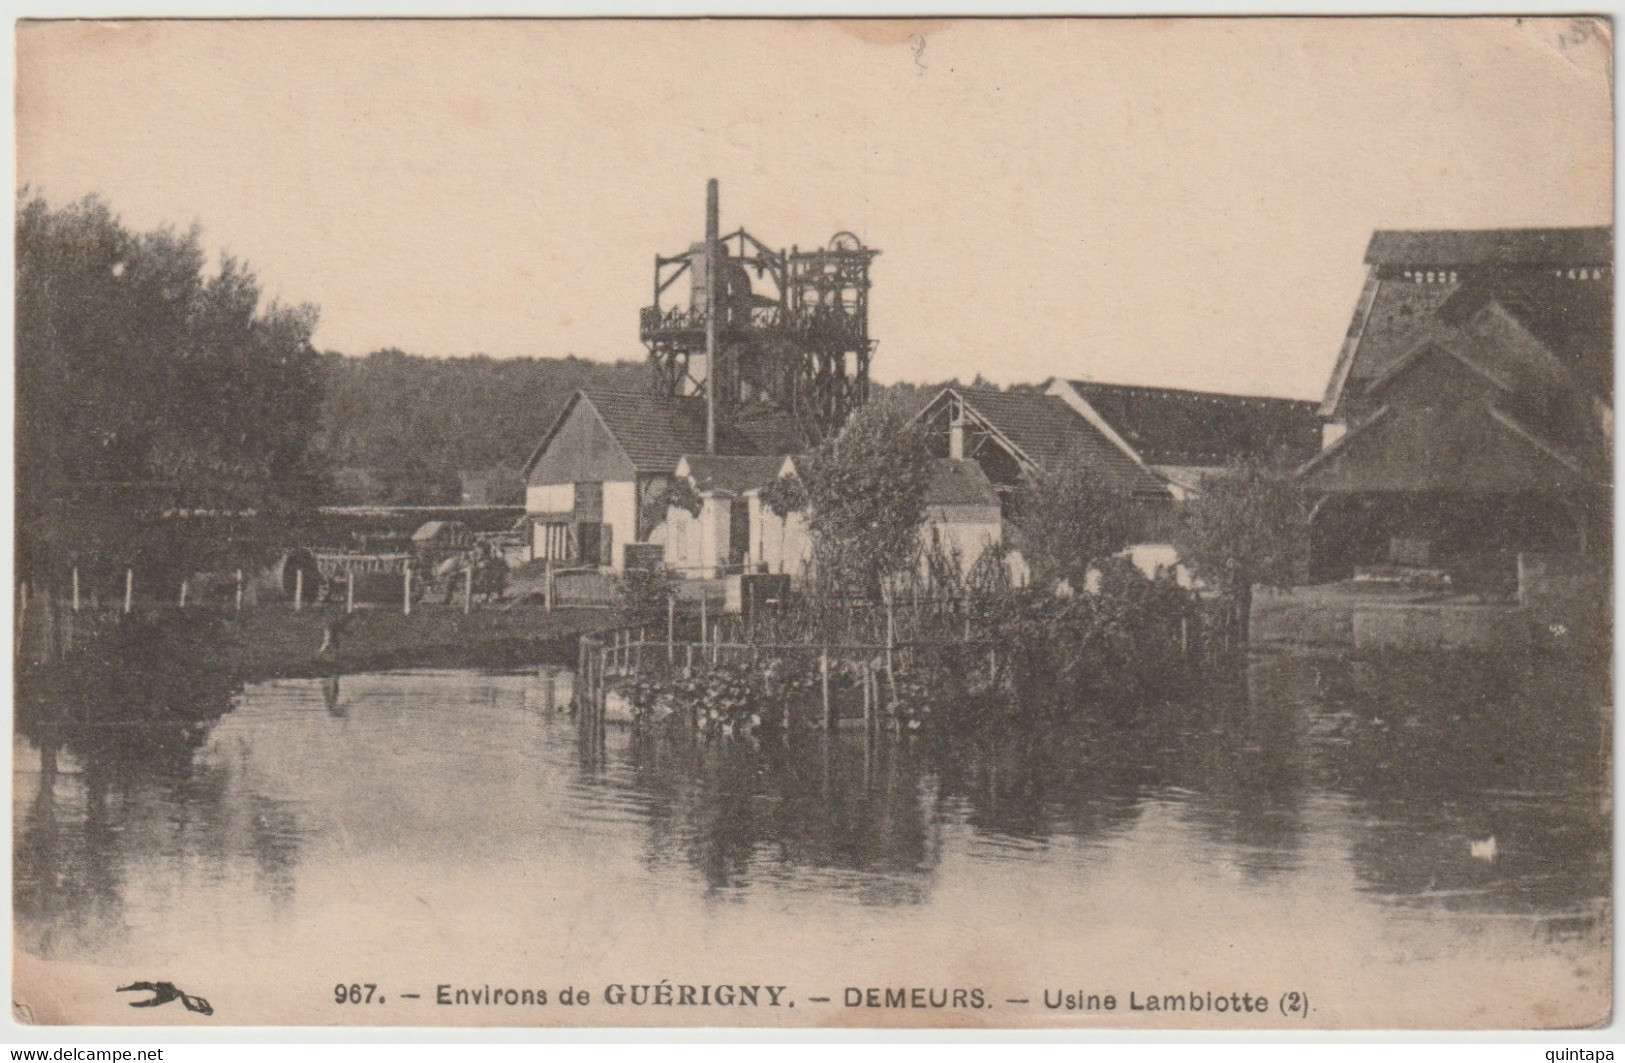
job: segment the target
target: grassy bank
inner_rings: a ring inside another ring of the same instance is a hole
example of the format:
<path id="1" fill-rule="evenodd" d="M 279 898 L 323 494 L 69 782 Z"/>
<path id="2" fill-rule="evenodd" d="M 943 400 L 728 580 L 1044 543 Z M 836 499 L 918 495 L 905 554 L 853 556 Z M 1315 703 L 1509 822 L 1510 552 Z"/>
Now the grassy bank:
<path id="1" fill-rule="evenodd" d="M 247 680 L 428 667 L 510 667 L 547 662 L 573 664 L 579 635 L 613 626 L 614 614 L 603 610 L 567 610 L 550 613 L 538 606 L 518 605 L 508 608 L 477 608 L 467 616 L 456 606 L 423 603 L 407 617 L 397 609 L 360 609 L 346 618 L 341 610 L 274 608 L 260 609 L 224 620 L 222 650 L 231 668 Z M 321 654 L 325 626 L 336 621 L 343 622 L 336 653 Z"/>

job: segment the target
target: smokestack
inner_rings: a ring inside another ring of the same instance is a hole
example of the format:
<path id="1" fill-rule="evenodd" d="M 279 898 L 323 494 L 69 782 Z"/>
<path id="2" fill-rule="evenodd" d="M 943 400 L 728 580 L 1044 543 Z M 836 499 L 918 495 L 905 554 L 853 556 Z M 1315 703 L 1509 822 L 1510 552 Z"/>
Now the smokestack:
<path id="1" fill-rule="evenodd" d="M 707 189 L 705 246 L 706 268 L 706 450 L 708 454 L 716 454 L 716 406 L 715 391 L 717 384 L 717 328 L 719 257 L 719 186 L 716 178 L 708 179 Z"/>

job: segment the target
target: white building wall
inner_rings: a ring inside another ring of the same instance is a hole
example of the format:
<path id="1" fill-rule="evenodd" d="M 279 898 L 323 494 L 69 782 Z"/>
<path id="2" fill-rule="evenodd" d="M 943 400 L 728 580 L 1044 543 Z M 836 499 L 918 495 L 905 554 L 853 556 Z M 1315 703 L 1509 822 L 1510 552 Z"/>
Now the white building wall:
<path id="1" fill-rule="evenodd" d="M 730 542 L 730 519 L 732 498 L 706 493 L 699 520 L 701 528 L 700 571 L 694 574 L 702 578 L 715 578 L 722 575 L 722 566 L 726 566 Z"/>
<path id="2" fill-rule="evenodd" d="M 603 486 L 603 522 L 612 528 L 612 556 L 611 567 L 617 572 L 624 568 L 624 545 L 636 541 L 637 519 L 636 487 L 633 481 L 606 481 Z"/>
<path id="3" fill-rule="evenodd" d="M 780 519 L 752 493 L 752 558 L 765 566 L 768 573 L 789 575 L 793 578 L 799 579 L 806 575 L 811 563 L 812 544 L 803 513 L 793 512 Z"/>
<path id="4" fill-rule="evenodd" d="M 531 513 L 568 513 L 574 509 L 574 485 L 570 483 L 563 484 L 531 485 L 526 488 L 526 512 Z"/>
<path id="5" fill-rule="evenodd" d="M 697 578 L 700 574 L 698 570 L 702 563 L 700 525 L 698 519 L 682 507 L 668 507 L 665 529 L 666 542 L 665 557 L 666 564 L 684 578 Z"/>
<path id="6" fill-rule="evenodd" d="M 959 551 L 961 574 L 967 574 L 988 547 L 1001 542 L 1003 527 L 998 509 L 990 507 L 955 506 L 951 507 L 931 507 L 919 533 L 923 549 L 930 549 L 933 533 L 945 549 Z"/>

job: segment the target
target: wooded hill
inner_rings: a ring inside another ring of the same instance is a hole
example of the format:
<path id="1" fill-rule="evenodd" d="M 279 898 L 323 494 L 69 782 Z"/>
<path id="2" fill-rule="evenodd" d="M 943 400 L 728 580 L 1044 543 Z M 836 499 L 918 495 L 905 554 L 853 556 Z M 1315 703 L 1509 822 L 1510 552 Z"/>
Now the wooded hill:
<path id="1" fill-rule="evenodd" d="M 320 357 L 323 398 L 315 448 L 327 470 L 327 501 L 331 504 L 452 504 L 463 500 L 459 472 L 505 469 L 506 502 L 516 504 L 523 499 L 518 470 L 576 388 L 642 390 L 650 384 L 645 360 L 605 363 L 573 358 L 421 357 L 389 349 L 358 358 L 328 352 Z M 902 383 L 877 388 L 916 409 L 942 386 Z"/>
<path id="2" fill-rule="evenodd" d="M 461 501 L 460 472 L 505 467 L 516 472 L 576 388 L 640 389 L 649 385 L 645 362 L 598 363 L 572 357 L 495 359 L 484 356 L 445 359 L 414 356 L 392 349 L 357 358 L 330 353 L 321 356 L 324 396 L 316 445 L 329 471 L 329 501 L 335 503 L 447 504 Z"/>

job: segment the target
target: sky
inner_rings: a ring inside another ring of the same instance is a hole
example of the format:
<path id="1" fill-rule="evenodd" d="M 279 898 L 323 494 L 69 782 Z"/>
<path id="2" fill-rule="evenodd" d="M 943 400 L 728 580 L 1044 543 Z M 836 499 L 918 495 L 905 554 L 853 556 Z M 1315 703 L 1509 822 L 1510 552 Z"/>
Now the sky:
<path id="1" fill-rule="evenodd" d="M 357 355 L 388 346 L 426 355 L 641 357 L 636 312 L 650 300 L 653 255 L 679 253 L 702 235 L 705 179 L 720 179 L 723 232 L 742 226 L 773 247 L 821 245 L 845 229 L 877 248 L 870 323 L 877 380 L 1037 382 L 1052 376 L 1310 398 L 1321 396 L 1358 296 L 1372 230 L 1612 224 L 1611 42 L 1593 21 L 1469 19 L 874 21 L 423 21 L 22 23 L 17 48 L 17 179 L 56 204 L 98 193 L 135 229 L 200 224 L 205 246 L 245 259 L 270 297 L 319 306 L 318 347 Z"/>

